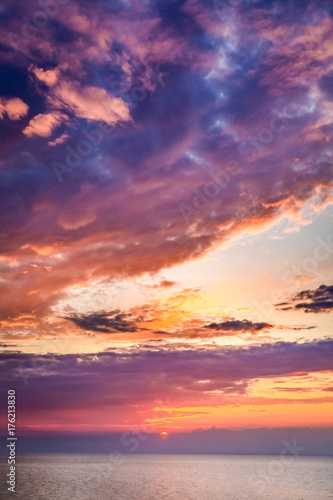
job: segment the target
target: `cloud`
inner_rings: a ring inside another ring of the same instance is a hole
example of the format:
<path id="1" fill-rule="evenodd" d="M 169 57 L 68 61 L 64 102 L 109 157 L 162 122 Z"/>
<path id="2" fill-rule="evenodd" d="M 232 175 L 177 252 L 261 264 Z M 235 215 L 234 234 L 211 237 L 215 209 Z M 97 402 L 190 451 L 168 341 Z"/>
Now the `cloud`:
<path id="1" fill-rule="evenodd" d="M 158 331 L 154 331 L 153 333 L 159 335 L 173 335 L 173 334 L 164 330 L 156 330 Z M 156 339 L 151 339 L 154 340 Z"/>
<path id="2" fill-rule="evenodd" d="M 305 330 L 311 330 L 317 328 L 319 328 L 318 327 L 314 325 L 308 326 L 303 325 L 299 326 L 290 326 L 278 325 L 277 328 L 280 329 L 292 330 L 296 331 Z"/>
<path id="3" fill-rule="evenodd" d="M 162 280 L 158 286 L 162 288 L 168 288 L 172 287 L 177 283 L 174 281 L 166 280 Z"/>
<path id="4" fill-rule="evenodd" d="M 290 309 L 299 310 L 304 310 L 304 312 L 309 313 L 314 312 L 312 313 L 330 312 L 333 308 L 333 285 L 328 286 L 323 284 L 316 289 L 312 290 L 304 290 L 298 293 L 288 301 L 283 302 L 275 305 L 281 310 L 292 310 Z"/>
<path id="5" fill-rule="evenodd" d="M 55 85 L 57 83 L 59 74 L 59 70 L 60 69 L 56 68 L 53 70 L 44 70 L 41 68 L 36 67 L 31 65 L 30 69 L 40 81 L 44 82 L 47 85 L 51 87 Z"/>
<path id="6" fill-rule="evenodd" d="M 15 121 L 19 120 L 27 115 L 29 108 L 27 104 L 25 104 L 23 100 L 17 97 L 13 98 L 8 98 L 0 97 L 0 119 L 3 118 L 6 113 L 8 118 Z"/>
<path id="7" fill-rule="evenodd" d="M 68 110 L 78 117 L 98 121 L 103 121 L 110 125 L 114 125 L 119 121 L 130 121 L 130 117 L 128 104 L 121 99 L 111 95 L 103 88 L 88 86 L 83 88 L 76 82 L 71 82 L 61 81 L 54 90 L 54 101 L 56 106 L 63 106 Z"/>
<path id="8" fill-rule="evenodd" d="M 142 318 L 138 318 L 132 319 L 132 314 L 122 312 L 118 309 L 113 311 L 88 314 L 75 314 L 63 317 L 66 319 L 71 321 L 84 330 L 98 332 L 98 333 L 135 332 L 139 330 L 139 329 L 144 330 L 140 325 Z"/>
<path id="9" fill-rule="evenodd" d="M 293 342 L 280 342 L 245 348 L 220 348 L 212 350 L 145 350 L 69 355 L 50 354 L 38 355 L 8 352 L 0 354 L 1 370 L 0 387 L 8 391 L 8 384 L 16 390 L 20 404 L 20 417 L 25 424 L 32 423 L 40 428 L 53 421 L 55 412 L 63 411 L 64 425 L 76 422 L 85 411 L 104 415 L 108 422 L 122 407 L 136 413 L 139 405 L 141 410 L 157 406 L 156 400 L 169 401 L 168 407 L 208 406 L 235 404 L 235 398 L 249 398 L 252 381 L 262 378 L 285 376 L 300 373 L 333 370 L 333 340 L 322 340 L 300 344 Z M 128 318 L 117 318 L 117 312 L 112 312 L 109 317 L 92 318 L 92 327 L 107 329 L 123 328 Z M 279 400 L 272 398 L 268 404 L 278 404 Z M 90 327 L 87 323 L 87 318 L 82 318 L 85 327 Z"/>
<path id="10" fill-rule="evenodd" d="M 80 118 L 98 121 L 103 121 L 110 125 L 114 125 L 119 121 L 130 121 L 130 117 L 128 104 L 121 99 L 109 94 L 105 89 L 97 87 L 89 86 L 82 87 L 79 82 L 74 80 L 70 81 L 65 78 L 61 75 L 61 68 L 58 67 L 53 70 L 45 70 L 31 65 L 30 70 L 39 80 L 45 83 L 49 88 L 47 98 L 49 107 L 57 109 L 57 107 Z M 55 113 L 54 109 L 50 115 Z"/>
<path id="11" fill-rule="evenodd" d="M 300 393 L 307 392 L 311 392 L 319 389 L 315 389 L 307 387 L 296 387 L 298 386 L 292 387 L 280 387 L 276 386 L 275 385 L 274 390 L 278 391 L 287 392 L 302 392 Z M 324 388 L 323 390 L 325 390 Z"/>
<path id="12" fill-rule="evenodd" d="M 73 211 L 62 212 L 58 215 L 57 221 L 60 226 L 67 231 L 75 230 L 86 226 L 90 224 L 96 220 L 96 215 L 91 212 L 79 212 Z"/>
<path id="13" fill-rule="evenodd" d="M 32 137 L 36 135 L 42 137 L 47 137 L 51 135 L 54 129 L 60 125 L 64 121 L 68 119 L 68 117 L 62 113 L 56 112 L 52 112 L 45 114 L 39 114 L 32 118 L 27 127 L 23 131 L 24 134 L 29 137 Z"/>
<path id="14" fill-rule="evenodd" d="M 48 146 L 56 146 L 56 145 L 64 143 L 69 137 L 69 134 L 65 133 L 63 133 L 63 134 L 54 140 L 48 142 Z"/>
<path id="15" fill-rule="evenodd" d="M 57 18 L 24 42 L 22 48 L 29 62 L 24 63 L 19 48 L 16 52 L 6 34 L 1 40 L 4 56 L 12 69 L 12 84 L 19 85 L 21 98 L 30 104 L 35 116 L 24 131 L 12 128 L 3 148 L 0 189 L 1 231 L 9 235 L 1 245 L 1 319 L 20 317 L 32 311 L 37 315 L 48 315 L 70 289 L 88 281 L 129 278 L 159 271 L 202 257 L 237 234 L 266 227 L 286 215 L 294 216 L 310 201 L 314 209 L 328 203 L 333 174 L 330 142 L 322 139 L 331 136 L 329 86 L 332 77 L 329 18 L 326 7 L 307 3 L 297 10 L 297 18 L 279 1 L 265 4 L 265 9 L 246 2 L 246 9 L 226 9 L 226 21 L 220 21 L 212 2 L 172 2 L 167 9 L 159 3 L 139 2 L 105 6 L 104 2 L 86 2 L 79 6 L 72 2 L 60 9 Z M 6 32 L 20 33 L 19 18 L 34 19 L 33 5 L 15 1 L 15 15 L 8 11 Z M 60 138 L 43 141 L 27 141 L 25 135 L 48 137 L 61 122 Z M 97 144 L 86 156 L 77 153 L 90 133 Z M 67 167 L 60 187 L 52 165 L 58 162 Z M 97 129 L 98 122 L 119 125 L 106 134 Z M 302 150 L 302 167 L 295 162 Z M 59 118 L 66 113 L 71 118 L 67 121 Z M 65 215 L 74 210 L 75 220 Z"/>
<path id="16" fill-rule="evenodd" d="M 264 330 L 264 331 L 273 328 L 274 325 L 269 323 L 263 322 L 253 322 L 249 320 L 237 320 L 233 319 L 231 320 L 227 320 L 220 323 L 212 323 L 204 326 L 208 328 L 215 330 L 227 332 L 227 333 L 232 332 L 239 332 L 243 333 L 248 332 L 254 334 Z"/>
<path id="17" fill-rule="evenodd" d="M 304 325 L 296 326 L 286 326 L 265 322 L 254 322 L 247 320 L 226 319 L 222 322 L 207 324 L 207 320 L 204 314 L 193 317 L 193 313 L 189 313 L 186 309 L 186 302 L 198 299 L 196 294 L 189 293 L 193 289 L 186 289 L 181 293 L 160 301 L 156 300 L 146 304 L 134 307 L 125 312 L 119 309 L 112 311 L 105 311 L 85 314 L 75 313 L 63 316 L 63 318 L 71 321 L 82 329 L 99 333 L 123 333 L 136 332 L 142 334 L 136 338 L 153 340 L 154 335 L 165 336 L 171 338 L 173 347 L 176 341 L 180 343 L 190 339 L 204 340 L 224 336 L 235 336 L 246 333 L 254 335 L 263 334 L 274 328 L 282 330 L 291 330 L 295 331 L 310 330 L 317 327 Z"/>

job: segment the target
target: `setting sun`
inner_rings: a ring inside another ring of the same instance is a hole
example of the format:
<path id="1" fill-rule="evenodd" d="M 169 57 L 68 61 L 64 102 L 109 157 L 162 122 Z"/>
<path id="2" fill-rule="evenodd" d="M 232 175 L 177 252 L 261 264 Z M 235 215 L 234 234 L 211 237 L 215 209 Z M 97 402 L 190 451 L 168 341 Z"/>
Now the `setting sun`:
<path id="1" fill-rule="evenodd" d="M 162 438 L 165 439 L 167 438 L 168 434 L 166 431 L 163 431 L 161 434 Z"/>

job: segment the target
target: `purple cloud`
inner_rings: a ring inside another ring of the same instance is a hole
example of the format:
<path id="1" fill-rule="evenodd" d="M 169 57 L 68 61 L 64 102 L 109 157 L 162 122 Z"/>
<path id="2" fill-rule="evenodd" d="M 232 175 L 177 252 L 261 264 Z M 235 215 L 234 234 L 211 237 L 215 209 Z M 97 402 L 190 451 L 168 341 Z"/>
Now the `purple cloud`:
<path id="1" fill-rule="evenodd" d="M 223 398 L 229 395 L 239 396 L 245 395 L 252 381 L 259 378 L 285 376 L 298 372 L 319 372 L 333 369 L 333 340 L 321 340 L 301 344 L 286 342 L 241 348 L 206 350 L 145 350 L 121 353 L 112 351 L 93 354 L 69 355 L 60 355 L 48 354 L 42 356 L 22 353 L 0 353 L 0 361 L 2 365 L 1 387 L 6 391 L 9 386 L 16 389 L 20 403 L 21 418 L 39 411 L 43 412 L 79 410 L 104 407 L 136 409 L 138 405 L 149 406 L 157 400 L 170 400 L 174 406 L 202 406 L 216 403 L 223 404 Z M 218 398 L 213 391 L 220 391 Z"/>
<path id="2" fill-rule="evenodd" d="M 325 3 L 306 3 L 295 7 L 297 14 L 285 8 L 284 2 L 243 2 L 239 9 L 225 9 L 222 24 L 212 2 L 190 0 L 168 4 L 161 2 L 128 4 L 97 2 L 59 4 L 53 13 L 47 13 L 45 27 L 36 26 L 36 6 L 17 0 L 5 8 L 6 26 L 1 35 L 1 102 L 25 103 L 17 112 L 21 119 L 12 121 L 5 112 L 0 124 L 3 137 L 0 200 L 2 232 L 9 235 L 0 244 L 3 257 L 18 262 L 14 267 L 1 260 L 2 272 L 0 318 L 11 322 L 34 311 L 37 318 L 47 317 L 69 288 L 85 281 L 133 276 L 160 270 L 202 255 L 214 245 L 249 227 L 264 225 L 285 213 L 296 213 L 315 193 L 318 206 L 326 201 L 332 181 L 331 138 L 332 128 L 328 114 L 332 73 L 331 39 L 332 31 L 330 12 Z M 223 31 L 224 22 L 231 28 Z"/>

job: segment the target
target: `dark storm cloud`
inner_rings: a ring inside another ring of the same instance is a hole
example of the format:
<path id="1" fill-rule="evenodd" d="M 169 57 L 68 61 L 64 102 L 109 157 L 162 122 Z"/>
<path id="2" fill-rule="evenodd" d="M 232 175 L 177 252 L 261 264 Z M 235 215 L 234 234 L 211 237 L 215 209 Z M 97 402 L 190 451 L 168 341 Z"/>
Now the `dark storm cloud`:
<path id="1" fill-rule="evenodd" d="M 274 325 L 269 323 L 263 322 L 253 322 L 249 320 L 238 320 L 232 319 L 234 320 L 229 320 L 218 323 L 212 323 L 208 325 L 205 325 L 205 327 L 210 329 L 227 331 L 240 332 L 249 332 L 254 333 L 258 332 L 262 330 L 267 330 L 273 328 Z"/>
<path id="2" fill-rule="evenodd" d="M 312 313 L 330 312 L 333 308 L 333 285 L 328 286 L 324 284 L 313 290 L 304 290 L 292 297 L 290 301 L 280 303 L 276 305 L 279 309 L 284 310 L 297 309 L 303 310 L 307 313 L 314 312 Z"/>
<path id="3" fill-rule="evenodd" d="M 141 317 L 133 319 L 131 314 L 122 312 L 118 309 L 113 311 L 103 312 L 88 314 L 80 314 L 76 313 L 72 315 L 66 316 L 63 318 L 71 321 L 83 330 L 92 331 L 103 333 L 128 332 L 134 332 L 145 329 L 139 326 L 142 319 Z"/>

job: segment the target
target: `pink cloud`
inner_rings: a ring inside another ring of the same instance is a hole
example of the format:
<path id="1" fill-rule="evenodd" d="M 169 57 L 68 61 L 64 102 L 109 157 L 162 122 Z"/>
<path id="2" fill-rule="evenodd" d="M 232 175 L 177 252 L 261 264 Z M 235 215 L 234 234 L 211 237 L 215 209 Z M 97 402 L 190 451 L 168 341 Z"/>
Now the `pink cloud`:
<path id="1" fill-rule="evenodd" d="M 68 119 L 67 115 L 57 112 L 51 112 L 46 114 L 39 114 L 32 118 L 27 127 L 22 131 L 26 136 L 31 137 L 37 135 L 42 137 L 46 137 L 50 136 L 54 129 L 58 126 L 64 121 Z"/>
<path id="2" fill-rule="evenodd" d="M 51 87 L 55 85 L 57 82 L 59 74 L 59 70 L 57 68 L 53 70 L 44 70 L 40 68 L 32 66 L 30 68 L 31 70 L 39 80 L 43 82 L 47 85 Z"/>
<path id="3" fill-rule="evenodd" d="M 64 143 L 69 137 L 69 135 L 67 133 L 63 133 L 63 134 L 54 140 L 48 142 L 48 146 L 50 146 L 52 147 L 57 145 L 60 144 Z"/>
<path id="4" fill-rule="evenodd" d="M 130 117 L 128 104 L 121 99 L 111 95 L 104 89 L 96 87 L 86 87 L 82 88 L 77 82 L 70 82 L 62 81 L 54 90 L 54 95 L 49 99 L 57 108 L 62 106 L 74 113 L 78 118 L 85 118 L 90 120 L 103 121 L 109 125 L 113 125 L 119 121 L 130 121 Z"/>
<path id="5" fill-rule="evenodd" d="M 96 220 L 96 215 L 91 212 L 80 212 L 78 213 L 70 211 L 68 212 L 63 212 L 59 215 L 57 220 L 59 225 L 67 231 L 74 230 L 92 223 Z"/>
<path id="6" fill-rule="evenodd" d="M 9 99 L 1 97 L 0 100 L 0 118 L 3 118 L 4 115 L 7 114 L 8 118 L 15 121 L 20 119 L 27 115 L 29 109 L 28 105 L 24 103 L 21 99 L 16 97 L 14 98 L 9 98 Z"/>

